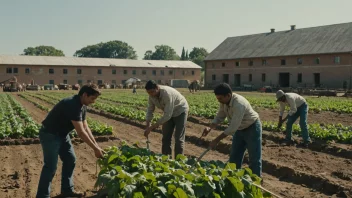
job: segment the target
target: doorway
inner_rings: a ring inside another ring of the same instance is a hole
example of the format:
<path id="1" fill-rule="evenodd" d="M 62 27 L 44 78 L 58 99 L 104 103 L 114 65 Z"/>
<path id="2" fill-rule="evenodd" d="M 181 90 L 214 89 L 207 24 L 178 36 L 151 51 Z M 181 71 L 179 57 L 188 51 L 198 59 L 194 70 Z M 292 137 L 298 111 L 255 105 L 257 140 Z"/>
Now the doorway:
<path id="1" fill-rule="evenodd" d="M 290 87 L 290 73 L 279 73 L 279 83 L 280 87 Z"/>

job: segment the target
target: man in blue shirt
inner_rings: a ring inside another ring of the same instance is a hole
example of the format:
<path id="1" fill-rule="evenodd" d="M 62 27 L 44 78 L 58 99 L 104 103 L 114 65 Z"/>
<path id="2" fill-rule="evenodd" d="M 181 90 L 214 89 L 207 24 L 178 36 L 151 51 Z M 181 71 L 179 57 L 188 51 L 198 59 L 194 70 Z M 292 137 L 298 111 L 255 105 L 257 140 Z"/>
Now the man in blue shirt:
<path id="1" fill-rule="evenodd" d="M 71 141 L 69 133 L 74 129 L 75 129 L 79 137 L 93 149 L 96 157 L 101 158 L 104 152 L 98 145 L 93 136 L 91 131 L 88 126 L 86 119 L 86 106 L 93 104 L 99 95 L 101 94 L 97 85 L 91 84 L 82 86 L 78 94 L 62 100 L 54 106 L 42 123 L 42 128 L 40 129 L 39 136 L 43 151 L 44 159 L 44 165 L 41 174 L 36 198 L 45 198 L 50 197 L 50 187 L 57 168 L 58 156 L 59 156 L 63 163 L 62 168 L 61 197 L 82 197 L 84 193 L 77 192 L 74 190 L 73 179 L 73 171 L 75 167 L 76 159 L 75 153 Z"/>

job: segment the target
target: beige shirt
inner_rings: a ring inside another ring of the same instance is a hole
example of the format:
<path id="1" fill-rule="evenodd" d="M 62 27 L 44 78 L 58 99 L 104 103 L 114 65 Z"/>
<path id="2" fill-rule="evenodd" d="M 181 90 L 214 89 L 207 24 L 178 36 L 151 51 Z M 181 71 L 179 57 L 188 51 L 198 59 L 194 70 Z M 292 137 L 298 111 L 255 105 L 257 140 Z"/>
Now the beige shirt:
<path id="1" fill-rule="evenodd" d="M 279 102 L 280 104 L 280 116 L 282 116 L 283 115 L 285 110 L 285 106 L 289 106 L 290 108 L 289 112 L 287 113 L 291 116 L 297 112 L 297 108 L 301 106 L 302 104 L 306 103 L 306 100 L 301 96 L 295 93 L 285 93 L 286 98 L 286 102 Z"/>
<path id="2" fill-rule="evenodd" d="M 184 96 L 175 89 L 171 87 L 167 86 L 163 86 L 159 85 L 160 92 L 160 96 L 158 97 L 153 97 L 149 96 L 149 98 L 148 103 L 149 103 L 146 116 L 146 121 L 148 122 L 152 120 L 153 118 L 153 113 L 155 109 L 155 106 L 164 111 L 164 113 L 162 117 L 157 121 L 157 124 L 162 124 L 168 121 L 171 117 L 175 117 L 178 116 L 184 112 L 188 113 L 189 109 L 189 107 L 187 101 Z"/>
<path id="3" fill-rule="evenodd" d="M 233 93 L 229 105 L 225 104 L 220 104 L 220 106 L 216 117 L 214 118 L 213 123 L 218 124 L 219 124 L 225 120 L 226 116 L 229 121 L 229 127 L 223 132 L 227 135 L 234 135 L 237 130 L 241 130 L 247 128 L 255 122 L 259 117 L 258 113 L 254 111 L 247 99 L 240 95 Z"/>

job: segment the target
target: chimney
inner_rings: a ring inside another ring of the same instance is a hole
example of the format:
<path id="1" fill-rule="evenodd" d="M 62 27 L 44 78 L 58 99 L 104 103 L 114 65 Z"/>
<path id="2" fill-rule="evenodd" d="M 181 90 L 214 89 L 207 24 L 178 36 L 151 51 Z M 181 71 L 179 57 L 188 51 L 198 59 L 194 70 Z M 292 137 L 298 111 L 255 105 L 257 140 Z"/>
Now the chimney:
<path id="1" fill-rule="evenodd" d="M 271 33 L 274 33 L 275 31 L 276 30 L 272 28 L 271 31 Z"/>
<path id="2" fill-rule="evenodd" d="M 295 30 L 296 29 L 296 25 L 291 25 L 291 30 Z"/>

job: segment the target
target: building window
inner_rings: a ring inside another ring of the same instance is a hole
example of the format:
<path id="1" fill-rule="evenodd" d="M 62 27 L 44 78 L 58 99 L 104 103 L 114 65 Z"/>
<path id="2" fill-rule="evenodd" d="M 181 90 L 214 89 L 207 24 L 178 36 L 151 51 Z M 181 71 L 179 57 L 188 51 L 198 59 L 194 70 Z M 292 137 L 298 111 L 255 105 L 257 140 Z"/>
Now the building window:
<path id="1" fill-rule="evenodd" d="M 320 64 L 320 58 L 316 58 L 315 61 L 316 64 Z"/>
<path id="2" fill-rule="evenodd" d="M 30 72 L 30 68 L 26 68 L 25 71 L 26 74 L 29 74 Z"/>
<path id="3" fill-rule="evenodd" d="M 216 79 L 216 75 L 214 73 L 212 76 L 212 81 L 215 81 Z"/>
<path id="4" fill-rule="evenodd" d="M 156 70 L 152 70 L 152 75 L 156 76 Z"/>
<path id="5" fill-rule="evenodd" d="M 160 73 L 161 76 L 164 76 L 164 70 L 161 70 Z"/>
<path id="6" fill-rule="evenodd" d="M 129 71 L 125 70 L 123 71 L 124 75 L 127 75 L 129 73 L 127 72 Z"/>
<path id="7" fill-rule="evenodd" d="M 116 75 L 116 69 L 113 69 L 112 72 L 112 74 Z"/>
<path id="8" fill-rule="evenodd" d="M 225 62 L 222 62 L 222 67 L 225 67 Z"/>
<path id="9" fill-rule="evenodd" d="M 286 60 L 284 59 L 281 60 L 281 65 L 286 65 Z"/>
<path id="10" fill-rule="evenodd" d="M 253 60 L 250 60 L 248 63 L 249 66 L 253 66 Z"/>
<path id="11" fill-rule="evenodd" d="M 49 74 L 54 74 L 54 69 L 49 69 Z"/>
<path id="12" fill-rule="evenodd" d="M 63 69 L 63 74 L 67 74 L 68 72 L 68 70 L 67 69 Z"/>
<path id="13" fill-rule="evenodd" d="M 13 73 L 18 73 L 18 68 L 13 68 Z"/>
<path id="14" fill-rule="evenodd" d="M 67 80 L 63 80 L 63 83 L 66 84 L 69 82 Z"/>
<path id="15" fill-rule="evenodd" d="M 78 80 L 78 84 L 81 85 L 82 85 L 83 81 L 82 80 Z"/>
<path id="16" fill-rule="evenodd" d="M 132 70 L 132 74 L 135 75 L 136 75 L 136 70 Z"/>
<path id="17" fill-rule="evenodd" d="M 77 69 L 77 74 L 82 74 L 82 70 L 81 69 Z"/>
<path id="18" fill-rule="evenodd" d="M 91 84 L 91 80 L 87 80 L 88 85 L 90 82 Z"/>
<path id="19" fill-rule="evenodd" d="M 212 68 L 215 68 L 215 64 L 213 62 L 212 64 Z"/>
<path id="20" fill-rule="evenodd" d="M 173 75 L 173 70 L 169 70 L 169 75 Z"/>
<path id="21" fill-rule="evenodd" d="M 191 73 L 193 74 L 191 75 L 195 75 L 195 71 L 193 69 Z"/>
<path id="22" fill-rule="evenodd" d="M 237 67 L 240 66 L 240 62 L 238 61 L 237 60 L 235 64 Z"/>
<path id="23" fill-rule="evenodd" d="M 7 68 L 6 71 L 6 73 L 12 73 L 12 68 Z"/>
<path id="24" fill-rule="evenodd" d="M 146 70 L 142 70 L 142 75 L 146 75 Z"/>
<path id="25" fill-rule="evenodd" d="M 252 82 L 252 74 L 249 74 L 248 79 L 249 82 Z"/>
<path id="26" fill-rule="evenodd" d="M 49 84 L 54 84 L 54 80 L 49 80 Z"/>
<path id="27" fill-rule="evenodd" d="M 339 64 L 340 62 L 340 58 L 341 57 L 337 56 L 335 57 L 334 58 L 334 63 Z"/>
<path id="28" fill-rule="evenodd" d="M 102 74 L 102 69 L 98 69 L 97 72 L 97 74 Z"/>
<path id="29" fill-rule="evenodd" d="M 298 73 L 297 78 L 297 83 L 302 83 L 302 73 Z"/>
<path id="30" fill-rule="evenodd" d="M 103 84 L 103 81 L 102 80 L 98 80 L 97 83 L 99 85 Z"/>
<path id="31" fill-rule="evenodd" d="M 265 82 L 266 80 L 266 74 L 264 72 L 262 75 L 262 82 Z"/>
<path id="32" fill-rule="evenodd" d="M 183 75 L 187 74 L 186 73 L 183 69 L 182 74 Z"/>
<path id="33" fill-rule="evenodd" d="M 113 80 L 111 81 L 113 85 L 116 85 L 116 80 Z"/>
<path id="34" fill-rule="evenodd" d="M 267 65 L 267 61 L 266 60 L 262 60 L 262 66 L 266 66 Z"/>
<path id="35" fill-rule="evenodd" d="M 157 80 L 157 83 L 160 84 L 161 84 L 161 80 Z"/>
<path id="36" fill-rule="evenodd" d="M 300 65 L 303 63 L 303 59 L 302 58 L 298 58 L 297 60 L 297 64 Z"/>

